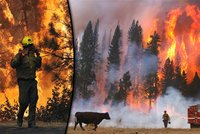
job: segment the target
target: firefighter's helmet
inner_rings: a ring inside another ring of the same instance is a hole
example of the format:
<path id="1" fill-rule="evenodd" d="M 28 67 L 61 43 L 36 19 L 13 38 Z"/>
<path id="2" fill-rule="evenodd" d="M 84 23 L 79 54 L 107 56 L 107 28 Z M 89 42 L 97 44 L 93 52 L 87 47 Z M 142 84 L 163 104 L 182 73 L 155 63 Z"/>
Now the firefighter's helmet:
<path id="1" fill-rule="evenodd" d="M 32 45 L 33 43 L 33 41 L 31 37 L 29 36 L 24 36 L 24 37 L 21 42 L 22 45 L 25 46 Z"/>

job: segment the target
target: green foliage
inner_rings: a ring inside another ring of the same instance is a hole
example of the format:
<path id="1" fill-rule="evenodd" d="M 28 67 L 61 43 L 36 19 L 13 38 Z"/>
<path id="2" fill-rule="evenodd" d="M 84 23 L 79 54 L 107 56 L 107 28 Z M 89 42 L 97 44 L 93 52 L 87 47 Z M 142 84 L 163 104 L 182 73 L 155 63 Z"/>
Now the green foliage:
<path id="1" fill-rule="evenodd" d="M 114 35 L 112 39 L 111 44 L 109 48 L 108 64 L 108 70 L 110 69 L 111 65 L 115 65 L 117 68 L 118 69 L 119 69 L 120 61 L 120 53 L 121 37 L 122 36 L 121 33 L 120 27 L 118 24 L 115 30 Z"/>
<path id="2" fill-rule="evenodd" d="M 84 99 L 89 99 L 94 93 L 94 91 L 88 89 L 89 86 L 94 82 L 96 78 L 95 73 L 96 65 L 98 61 L 98 54 L 97 50 L 98 44 L 98 34 L 99 20 L 97 20 L 97 22 L 95 26 L 94 32 L 93 33 L 92 23 L 90 20 L 89 22 L 84 32 L 84 33 L 81 44 L 80 45 L 80 49 L 78 57 L 78 71 L 76 74 L 75 83 L 77 83 L 76 88 L 76 97 L 79 96 L 80 96 Z"/>

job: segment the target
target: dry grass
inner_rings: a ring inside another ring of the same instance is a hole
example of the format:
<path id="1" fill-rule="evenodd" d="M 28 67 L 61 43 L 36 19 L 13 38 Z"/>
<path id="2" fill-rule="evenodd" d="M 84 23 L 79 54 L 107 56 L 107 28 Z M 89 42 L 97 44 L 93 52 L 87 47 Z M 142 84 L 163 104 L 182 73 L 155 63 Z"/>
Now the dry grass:
<path id="1" fill-rule="evenodd" d="M 68 127 L 68 132 L 66 133 L 71 134 L 121 134 L 119 133 L 128 134 L 200 134 L 200 129 L 169 129 L 171 128 L 165 129 L 145 129 L 139 128 L 141 129 L 127 128 L 101 128 L 103 127 L 97 128 L 97 131 L 90 130 L 93 128 L 88 127 L 84 127 L 85 129 L 85 131 L 83 131 L 79 128 L 81 127 L 77 127 L 76 131 L 75 132 L 71 126 L 69 129 Z"/>

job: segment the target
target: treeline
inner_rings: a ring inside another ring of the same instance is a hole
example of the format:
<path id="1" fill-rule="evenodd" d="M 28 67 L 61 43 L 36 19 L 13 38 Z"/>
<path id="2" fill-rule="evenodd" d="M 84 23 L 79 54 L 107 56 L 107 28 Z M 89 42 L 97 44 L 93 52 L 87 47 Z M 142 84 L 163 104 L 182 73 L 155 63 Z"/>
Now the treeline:
<path id="1" fill-rule="evenodd" d="M 188 98 L 199 99 L 200 93 L 200 79 L 197 72 L 195 73 L 194 78 L 193 78 L 191 83 L 187 84 L 187 74 L 184 70 L 182 71 L 180 64 L 175 65 L 173 61 L 168 58 L 169 59 L 166 59 L 164 66 L 162 70 L 162 75 L 163 73 L 162 79 L 162 93 L 163 95 L 167 93 L 166 92 L 167 87 L 171 86 L 174 87 L 179 90 L 182 94 L 184 96 Z"/>
<path id="2" fill-rule="evenodd" d="M 162 44 L 160 36 L 156 31 L 150 36 L 150 41 L 144 44 L 143 35 L 143 30 L 141 26 L 138 21 L 133 20 L 128 32 L 128 50 L 127 54 L 125 58 L 125 62 L 122 66 L 121 57 L 121 49 L 123 49 L 122 42 L 122 30 L 119 24 L 116 27 L 112 37 L 110 36 L 110 41 L 106 43 L 105 39 L 106 33 L 103 37 L 102 44 L 99 43 L 99 36 L 98 32 L 99 28 L 99 21 L 98 19 L 93 29 L 91 20 L 87 25 L 83 35 L 82 40 L 78 50 L 78 41 L 75 42 L 76 56 L 76 63 L 75 94 L 75 98 L 82 98 L 87 100 L 92 98 L 98 90 L 97 84 L 98 82 L 96 79 L 98 70 L 101 69 L 102 59 L 106 60 L 106 68 L 103 68 L 106 75 L 106 83 L 104 89 L 107 93 L 107 96 L 104 102 L 105 104 L 110 103 L 108 104 L 115 105 L 121 103 L 127 104 L 127 98 L 132 91 L 133 95 L 132 98 L 136 100 L 139 99 L 139 96 L 149 100 L 149 106 L 151 109 L 151 103 L 156 100 L 159 95 L 165 95 L 166 93 L 167 87 L 172 86 L 179 90 L 185 97 L 197 98 L 200 93 L 199 86 L 199 78 L 197 72 L 191 84 L 187 84 L 187 74 L 185 71 L 181 71 L 181 66 L 178 64 L 175 65 L 174 62 L 167 58 L 163 67 L 161 67 L 159 57 L 159 48 Z M 144 65 L 148 66 L 148 64 L 154 67 L 144 74 Z M 120 79 L 111 80 L 113 77 L 120 76 L 120 70 L 123 74 Z M 160 80 L 158 72 L 160 68 L 162 71 L 162 75 Z M 106 59 L 102 53 L 106 51 L 108 55 L 107 55 Z M 106 46 L 108 46 L 107 51 L 106 50 Z M 101 74 L 103 78 L 104 73 Z M 124 68 L 121 71 L 120 68 Z"/>
<path id="3" fill-rule="evenodd" d="M 53 89 L 52 90 L 52 97 L 47 100 L 46 106 L 42 106 L 36 109 L 36 120 L 42 121 L 46 122 L 55 121 L 67 122 L 70 110 L 71 102 L 71 96 L 72 92 L 68 89 L 65 87 L 60 87 L 58 86 Z M 9 121 L 16 120 L 17 116 L 17 114 L 19 107 L 19 105 L 16 100 L 12 105 L 9 100 L 5 95 L 6 101 L 5 100 L 4 104 L 0 104 L 0 121 Z M 61 93 L 59 90 L 61 90 L 62 89 Z"/>

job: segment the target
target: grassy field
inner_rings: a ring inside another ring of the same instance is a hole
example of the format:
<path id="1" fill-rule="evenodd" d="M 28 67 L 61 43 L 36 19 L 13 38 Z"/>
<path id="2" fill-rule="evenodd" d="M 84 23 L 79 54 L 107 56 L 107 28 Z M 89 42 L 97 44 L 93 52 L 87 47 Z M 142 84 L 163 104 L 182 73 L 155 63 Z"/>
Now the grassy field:
<path id="1" fill-rule="evenodd" d="M 14 121 L 10 122 L 0 122 L 0 134 L 64 134 L 66 126 L 66 123 L 57 123 L 53 122 L 55 123 L 38 122 L 37 123 L 38 128 L 28 128 L 27 123 L 28 122 L 24 122 L 23 126 L 22 128 L 18 128 L 16 124 L 16 122 L 12 122 Z"/>
<path id="2" fill-rule="evenodd" d="M 169 129 L 171 128 L 163 129 L 145 129 L 139 128 L 141 129 L 127 128 L 128 129 L 122 128 L 101 128 L 103 127 L 97 128 L 97 131 L 90 130 L 93 128 L 91 128 L 85 127 L 86 130 L 84 131 L 81 130 L 79 126 L 75 132 L 71 126 L 69 129 L 68 127 L 68 131 L 67 134 L 122 134 L 120 133 L 127 134 L 200 134 L 200 129 Z"/>

